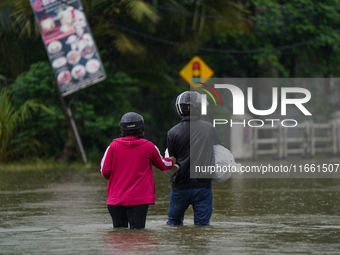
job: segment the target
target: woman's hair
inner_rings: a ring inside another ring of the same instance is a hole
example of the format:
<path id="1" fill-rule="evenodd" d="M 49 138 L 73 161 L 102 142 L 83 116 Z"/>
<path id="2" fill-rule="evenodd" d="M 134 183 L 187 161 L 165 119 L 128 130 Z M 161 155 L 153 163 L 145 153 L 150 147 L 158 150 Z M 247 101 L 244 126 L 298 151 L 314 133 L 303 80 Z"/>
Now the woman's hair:
<path id="1" fill-rule="evenodd" d="M 133 136 L 137 138 L 144 138 L 144 132 L 143 134 L 139 133 L 141 134 L 130 135 L 126 135 L 121 137 L 132 136 Z"/>

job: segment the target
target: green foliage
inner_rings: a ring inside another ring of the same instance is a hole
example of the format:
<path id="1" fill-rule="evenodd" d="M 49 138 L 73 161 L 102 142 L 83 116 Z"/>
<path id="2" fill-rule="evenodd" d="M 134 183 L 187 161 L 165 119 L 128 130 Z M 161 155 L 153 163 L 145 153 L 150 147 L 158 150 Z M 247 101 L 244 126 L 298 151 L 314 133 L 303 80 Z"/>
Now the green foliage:
<path id="1" fill-rule="evenodd" d="M 47 115 L 44 111 L 33 115 L 31 121 L 25 124 L 25 130 L 35 130 L 37 134 L 37 139 L 42 142 L 44 148 L 44 152 L 60 153 L 65 139 L 67 135 L 67 124 L 61 108 L 59 102 L 54 84 L 54 75 L 49 64 L 45 62 L 39 62 L 32 65 L 29 71 L 20 75 L 16 80 L 16 82 L 9 87 L 9 89 L 13 95 L 13 99 L 17 104 L 21 104 L 31 98 L 37 98 L 42 103 L 55 112 L 55 115 Z"/>
<path id="2" fill-rule="evenodd" d="M 119 136 L 118 124 L 121 116 L 128 111 L 136 111 L 144 116 L 146 127 L 146 137 L 158 145 L 162 151 L 166 146 L 166 131 L 180 120 L 174 108 L 174 103 L 177 95 L 190 88 L 179 75 L 179 71 L 188 63 L 193 56 L 198 55 L 215 71 L 215 77 L 319 77 L 340 76 L 340 46 L 339 42 L 340 0 L 319 1 L 309 0 L 277 1 L 273 0 L 215 1 L 150 1 L 131 1 L 83 0 L 84 4 L 93 33 L 108 75 L 107 80 L 64 98 L 69 102 L 74 102 L 71 106 L 85 149 L 96 160 L 97 154 L 102 152 L 112 139 Z M 0 42 L 2 49 L 0 56 L 0 75 L 17 80 L 9 87 L 15 104 L 20 105 L 32 98 L 37 98 L 45 105 L 56 113 L 54 117 L 43 112 L 34 113 L 31 121 L 22 124 L 25 130 L 35 130 L 37 139 L 42 141 L 45 149 L 41 156 L 57 157 L 61 150 L 67 137 L 68 127 L 55 90 L 53 73 L 47 61 L 44 45 L 39 37 L 28 38 L 28 34 L 34 35 L 35 24 L 25 22 L 31 20 L 31 10 L 24 6 L 29 2 L 4 0 L 0 5 Z M 329 102 L 329 95 L 324 96 L 327 89 L 320 89 L 320 95 L 313 96 L 314 103 L 323 116 L 328 116 L 336 107 Z M 237 50 L 239 54 L 222 52 L 224 50 Z M 211 51 L 201 50 L 197 47 L 207 48 Z M 29 72 L 17 76 L 29 68 Z"/>
<path id="3" fill-rule="evenodd" d="M 164 123 L 168 123 L 169 114 L 164 113 L 163 122 L 159 123 L 156 129 L 151 129 L 154 123 L 160 120 L 160 109 L 169 107 L 162 107 L 166 99 L 167 94 L 159 96 L 158 88 L 148 88 L 137 80 L 122 72 L 110 73 L 110 65 L 105 65 L 108 72 L 108 77 L 105 81 L 89 87 L 77 93 L 69 95 L 64 99 L 68 102 L 72 102 L 71 107 L 85 150 L 87 151 L 91 150 L 103 152 L 111 140 L 120 136 L 119 123 L 121 116 L 125 113 L 131 111 L 137 111 L 145 117 L 146 125 L 150 126 L 150 130 L 146 132 L 153 136 L 152 130 L 156 130 L 164 132 Z M 53 73 L 49 64 L 45 62 L 39 62 L 32 65 L 29 71 L 19 76 L 14 84 L 10 85 L 10 90 L 16 103 L 20 104 L 33 96 L 39 98 L 41 102 L 56 113 L 53 117 L 41 112 L 33 115 L 31 120 L 24 125 L 25 130 L 35 130 L 37 139 L 41 141 L 44 147 L 44 153 L 39 155 L 46 157 L 53 157 L 57 158 L 61 151 L 67 137 L 68 127 L 60 106 L 55 87 Z M 150 93 L 146 104 L 145 100 L 147 93 Z M 157 103 L 152 106 L 152 101 Z M 151 107 L 155 108 L 150 111 Z"/>
<path id="4" fill-rule="evenodd" d="M 100 83 L 90 87 L 82 91 L 77 95 L 74 103 L 71 108 L 74 108 L 73 113 L 78 125 L 79 132 L 83 139 L 84 147 L 89 149 L 94 148 L 98 148 L 102 150 L 111 142 L 113 138 L 119 137 L 119 122 L 121 117 L 125 112 L 138 110 L 134 103 L 136 97 L 140 94 L 140 90 L 135 80 L 131 79 L 127 74 L 120 72 L 113 74 L 109 74 L 107 79 Z M 75 95 L 71 95 L 70 98 L 74 96 Z"/>
<path id="5" fill-rule="evenodd" d="M 29 1 L 23 0 L 12 1 L 10 0 L 0 0 L 0 45 L 1 49 L 0 54 L 0 74 L 2 74 L 13 79 L 28 68 L 30 64 L 36 62 L 38 58 L 39 60 L 46 59 L 46 54 L 39 35 L 39 30 Z"/>
<path id="6" fill-rule="evenodd" d="M 217 43 L 217 49 L 234 49 L 242 51 L 246 50 L 250 53 L 244 54 L 226 54 L 222 56 L 215 56 L 218 58 L 224 58 L 225 62 L 231 63 L 231 68 L 228 68 L 226 75 L 237 77 L 241 76 L 250 77 L 329 77 L 329 73 L 336 76 L 340 75 L 339 61 L 337 56 L 340 54 L 338 41 L 339 36 L 338 32 L 340 19 L 339 10 L 340 1 L 334 0 L 325 2 L 315 1 L 291 1 L 287 2 L 268 0 L 255 1 L 253 0 L 247 0 L 244 5 L 254 14 L 251 17 L 255 24 L 250 35 L 236 35 L 227 31 L 220 34 L 215 34 L 211 40 Z"/>
<path id="7" fill-rule="evenodd" d="M 17 106 L 12 102 L 11 98 L 6 89 L 2 88 L 0 92 L 0 144 L 1 158 L 3 163 L 7 163 L 7 161 L 12 159 L 20 155 L 28 153 L 37 152 L 37 149 L 41 148 L 41 144 L 38 140 L 34 138 L 35 133 L 31 130 L 26 130 L 22 128 L 22 124 L 29 120 L 32 116 L 32 112 L 37 112 L 40 110 L 42 110 L 49 114 L 54 114 L 52 111 L 42 104 L 38 103 L 38 101 L 34 99 L 30 99 L 25 101 L 21 106 Z"/>

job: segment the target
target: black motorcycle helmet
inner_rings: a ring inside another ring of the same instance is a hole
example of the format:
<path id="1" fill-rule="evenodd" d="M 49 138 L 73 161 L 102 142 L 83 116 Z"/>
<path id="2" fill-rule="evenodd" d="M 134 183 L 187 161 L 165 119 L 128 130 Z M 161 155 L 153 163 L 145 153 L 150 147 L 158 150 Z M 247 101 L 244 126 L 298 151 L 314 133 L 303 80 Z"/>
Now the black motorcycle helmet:
<path id="1" fill-rule="evenodd" d="M 195 91 L 185 91 L 178 96 L 175 104 L 177 112 L 181 118 L 182 117 L 192 115 L 196 116 L 201 117 L 201 94 Z"/>
<path id="2" fill-rule="evenodd" d="M 142 116 L 134 112 L 128 112 L 122 116 L 119 126 L 120 126 L 121 135 L 122 137 L 129 136 L 133 136 L 141 138 L 144 137 L 144 121 Z"/>

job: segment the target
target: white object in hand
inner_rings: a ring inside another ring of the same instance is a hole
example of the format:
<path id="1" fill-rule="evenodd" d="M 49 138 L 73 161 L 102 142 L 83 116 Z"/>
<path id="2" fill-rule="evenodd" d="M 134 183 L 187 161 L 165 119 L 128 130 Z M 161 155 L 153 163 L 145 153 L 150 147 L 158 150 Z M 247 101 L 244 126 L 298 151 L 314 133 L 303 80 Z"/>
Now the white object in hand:
<path id="1" fill-rule="evenodd" d="M 214 145 L 215 167 L 215 172 L 212 173 L 213 177 L 212 182 L 222 182 L 227 180 L 231 177 L 232 173 L 237 173 L 242 176 L 241 168 L 241 164 L 237 164 L 235 161 L 234 157 L 230 151 L 228 149 L 221 145 Z M 218 170 L 216 169 L 220 170 L 222 171 L 216 171 Z M 222 170 L 224 169 L 225 171 Z"/>
<path id="2" fill-rule="evenodd" d="M 177 164 L 173 164 L 172 168 L 168 170 L 162 171 L 170 177 L 174 175 L 179 169 L 179 166 Z"/>
<path id="3" fill-rule="evenodd" d="M 170 177 L 174 175 L 179 169 L 179 166 L 177 164 L 173 164 L 172 168 L 168 170 L 162 171 Z M 168 148 L 166 148 L 165 153 L 165 158 L 170 158 L 169 151 L 168 153 Z"/>

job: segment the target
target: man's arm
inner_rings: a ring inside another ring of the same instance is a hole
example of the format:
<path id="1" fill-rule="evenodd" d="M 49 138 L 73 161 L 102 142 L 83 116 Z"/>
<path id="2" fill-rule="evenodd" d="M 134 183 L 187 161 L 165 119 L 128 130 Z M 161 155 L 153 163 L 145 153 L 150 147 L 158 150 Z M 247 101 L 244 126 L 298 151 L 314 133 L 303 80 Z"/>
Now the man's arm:
<path id="1" fill-rule="evenodd" d="M 213 141 L 214 143 L 212 144 L 216 145 L 220 145 L 224 146 L 222 141 L 218 135 L 216 130 L 217 129 L 213 127 Z"/>
<path id="2" fill-rule="evenodd" d="M 171 135 L 168 130 L 167 135 L 167 145 L 169 156 L 175 156 L 174 153 L 173 146 L 172 142 Z"/>

